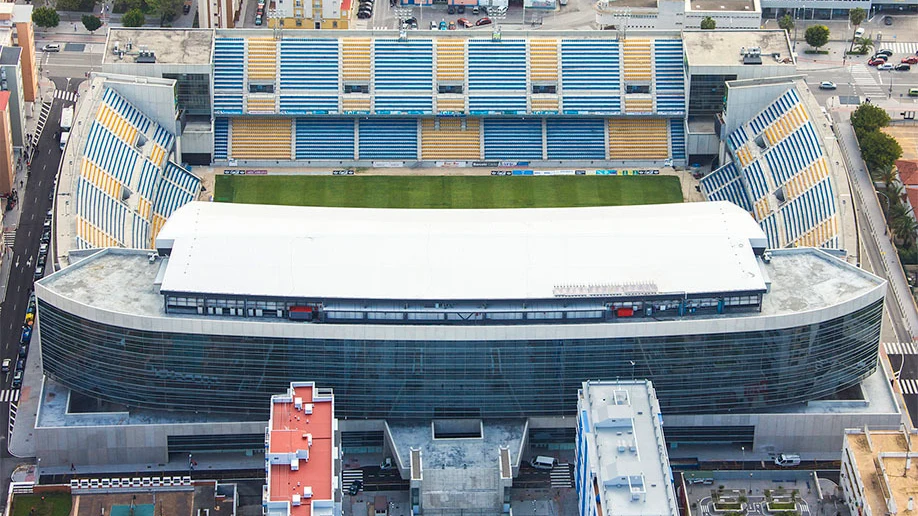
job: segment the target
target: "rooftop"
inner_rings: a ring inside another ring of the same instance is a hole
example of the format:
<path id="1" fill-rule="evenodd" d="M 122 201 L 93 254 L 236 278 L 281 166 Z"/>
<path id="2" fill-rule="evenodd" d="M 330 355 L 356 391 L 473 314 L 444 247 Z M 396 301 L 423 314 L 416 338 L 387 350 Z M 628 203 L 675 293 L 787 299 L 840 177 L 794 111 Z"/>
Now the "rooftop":
<path id="1" fill-rule="evenodd" d="M 751 246 L 764 247 L 764 233 L 744 210 L 728 202 L 586 208 L 495 210 L 435 210 L 327 208 L 249 205 L 195 202 L 178 209 L 167 222 L 156 239 L 156 249 L 172 248 L 161 291 L 251 296 L 302 297 L 334 299 L 463 300 L 555 299 L 559 286 L 582 285 L 609 290 L 638 288 L 663 293 L 702 293 L 765 290 L 765 282 Z M 240 271 L 236 263 L 260 264 Z"/>
<path id="2" fill-rule="evenodd" d="M 19 63 L 22 50 L 22 47 L 8 46 L 3 46 L 0 50 L 0 65 L 14 65 Z"/>
<path id="3" fill-rule="evenodd" d="M 334 449 L 334 425 L 333 400 L 330 391 L 322 392 L 315 388 L 313 383 L 293 382 L 285 395 L 273 396 L 271 400 L 271 413 L 268 430 L 269 434 L 266 460 L 269 464 L 267 483 L 269 498 L 267 515 L 281 514 L 292 516 L 317 516 L 326 514 L 326 502 L 333 501 L 333 489 L 332 485 Z M 272 508 L 271 502 L 290 503 L 289 512 L 277 511 L 277 507 Z"/>
<path id="4" fill-rule="evenodd" d="M 622 8 L 653 9 L 658 9 L 658 0 L 599 0 L 597 6 L 600 10 L 607 11 L 611 11 Z"/>
<path id="5" fill-rule="evenodd" d="M 593 492 L 599 515 L 613 515 L 620 516 L 648 514 L 678 516 L 661 421 L 659 404 L 650 381 L 625 381 L 620 382 L 585 382 L 580 393 L 579 407 L 582 419 L 586 419 L 584 434 L 587 441 L 587 451 L 593 476 Z"/>
<path id="6" fill-rule="evenodd" d="M 898 170 L 899 180 L 903 185 L 910 186 L 918 186 L 918 160 L 914 160 L 900 159 L 895 162 L 896 169 Z"/>
<path id="7" fill-rule="evenodd" d="M 206 29 L 185 29 L 123 28 L 110 28 L 103 57 L 103 64 L 133 63 L 134 59 L 128 56 L 135 55 L 141 50 L 154 52 L 157 64 L 210 65 L 213 43 L 213 31 Z M 113 53 L 116 46 L 127 54 L 123 59 Z"/>
<path id="8" fill-rule="evenodd" d="M 780 29 L 751 31 L 746 30 L 686 31 L 682 34 L 688 66 L 743 66 L 743 56 L 740 50 L 757 47 L 761 50 L 762 58 L 762 65 L 747 65 L 751 66 L 776 66 L 784 64 L 771 57 L 776 52 L 783 58 L 791 57 L 792 53 L 785 31 Z"/>
<path id="9" fill-rule="evenodd" d="M 897 508 L 899 513 L 905 512 L 910 498 L 918 491 L 918 469 L 915 465 L 918 458 L 918 435 L 912 434 L 909 440 L 902 431 L 869 431 L 869 436 L 861 429 L 846 431 L 846 447 L 854 457 L 865 501 L 873 514 L 889 514 L 886 492 L 890 494 Z M 907 464 L 907 454 L 912 458 Z"/>
<path id="10" fill-rule="evenodd" d="M 686 11 L 698 11 L 733 12 L 756 12 L 756 6 L 755 0 L 686 0 Z"/>

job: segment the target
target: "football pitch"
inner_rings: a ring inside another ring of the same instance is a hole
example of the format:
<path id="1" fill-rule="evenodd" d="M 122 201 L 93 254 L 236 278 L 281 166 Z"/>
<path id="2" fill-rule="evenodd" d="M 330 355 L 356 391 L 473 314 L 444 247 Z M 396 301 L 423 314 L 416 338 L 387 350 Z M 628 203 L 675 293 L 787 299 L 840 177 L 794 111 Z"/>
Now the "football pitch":
<path id="1" fill-rule="evenodd" d="M 215 185 L 214 201 L 253 204 L 344 207 L 391 208 L 512 208 L 606 206 L 671 203 L 683 202 L 679 180 L 676 176 L 558 176 L 536 177 L 448 176 L 247 176 L 217 175 Z"/>

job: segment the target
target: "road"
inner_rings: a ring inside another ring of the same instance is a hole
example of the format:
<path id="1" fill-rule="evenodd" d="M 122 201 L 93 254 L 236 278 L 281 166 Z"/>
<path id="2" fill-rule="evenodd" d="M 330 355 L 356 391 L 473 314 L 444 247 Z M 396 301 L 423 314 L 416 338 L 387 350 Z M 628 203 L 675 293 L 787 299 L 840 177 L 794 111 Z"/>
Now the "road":
<path id="1" fill-rule="evenodd" d="M 55 99 L 49 116 L 35 151 L 25 192 L 20 194 L 21 215 L 13 246 L 14 266 L 11 270 L 6 297 L 0 308 L 0 358 L 15 358 L 18 352 L 20 331 L 24 318 L 34 278 L 34 272 L 46 212 L 51 208 L 51 195 L 61 156 L 58 139 L 55 135 L 59 129 L 61 106 L 72 104 L 61 99 Z M 7 450 L 7 431 L 1 430 L 0 438 L 3 443 L 0 452 L 0 496 L 6 496 L 11 472 L 22 460 L 10 456 Z M 52 78 L 57 88 L 76 92 L 77 82 L 64 78 Z M 3 429 L 9 428 L 9 403 L 3 401 L 0 405 L 0 419 Z M 4 375 L 0 388 L 9 390 L 11 377 Z"/>
<path id="2" fill-rule="evenodd" d="M 99 52 L 87 52 L 83 50 L 77 51 L 67 51 L 67 44 L 56 40 L 46 40 L 50 42 L 58 42 L 65 46 L 62 52 L 39 52 L 37 59 L 43 77 L 64 77 L 83 78 L 88 71 L 101 71 L 101 66 L 103 54 Z M 70 45 L 84 45 L 84 43 L 70 43 Z M 37 47 L 41 48 L 44 43 L 37 43 Z"/>

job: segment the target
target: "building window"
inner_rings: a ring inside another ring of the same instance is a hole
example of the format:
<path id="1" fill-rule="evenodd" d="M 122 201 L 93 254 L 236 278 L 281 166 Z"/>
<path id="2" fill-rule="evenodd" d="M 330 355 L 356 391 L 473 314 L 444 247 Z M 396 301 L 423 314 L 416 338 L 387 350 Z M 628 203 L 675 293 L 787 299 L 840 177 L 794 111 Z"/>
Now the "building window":
<path id="1" fill-rule="evenodd" d="M 447 85 L 439 84 L 438 87 L 438 93 L 443 94 L 463 94 L 463 85 Z"/>
<path id="2" fill-rule="evenodd" d="M 722 112 L 724 108 L 724 100 L 726 92 L 725 83 L 728 81 L 736 80 L 737 75 L 693 75 L 691 78 L 689 112 L 690 115 L 709 115 L 718 114 Z"/>
<path id="3" fill-rule="evenodd" d="M 369 93 L 369 85 L 366 83 L 360 83 L 358 84 L 353 83 L 349 84 L 344 84 L 344 93 Z"/>
<path id="4" fill-rule="evenodd" d="M 211 113 L 211 105 L 212 99 L 210 89 L 210 79 L 208 74 L 170 74 L 164 73 L 163 78 L 176 80 L 175 92 L 177 107 L 187 115 L 192 116 L 204 115 L 209 116 Z"/>
<path id="5" fill-rule="evenodd" d="M 274 83 L 249 83 L 249 93 L 274 93 Z"/>
<path id="6" fill-rule="evenodd" d="M 542 85 L 532 84 L 532 94 L 557 94 L 557 86 L 554 84 L 546 85 Z"/>
<path id="7" fill-rule="evenodd" d="M 650 94 L 650 85 L 639 85 L 627 84 L 626 87 L 626 93 L 631 94 Z"/>

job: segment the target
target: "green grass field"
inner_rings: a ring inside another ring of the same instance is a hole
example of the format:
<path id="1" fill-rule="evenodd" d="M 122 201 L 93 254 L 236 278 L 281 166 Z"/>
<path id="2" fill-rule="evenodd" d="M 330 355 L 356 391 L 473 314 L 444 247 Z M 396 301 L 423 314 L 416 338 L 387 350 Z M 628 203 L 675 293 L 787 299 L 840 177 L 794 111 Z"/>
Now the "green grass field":
<path id="1" fill-rule="evenodd" d="M 218 202 L 288 205 L 387 208 L 512 208 L 604 206 L 673 203 L 682 202 L 681 186 L 676 176 L 559 176 L 537 177 L 445 176 L 265 176 L 256 177 L 216 175 L 214 199 Z"/>
<path id="2" fill-rule="evenodd" d="M 44 516 L 68 516 L 71 510 L 71 498 L 70 494 L 60 493 L 49 493 L 44 495 L 44 500 L 42 500 L 42 495 L 37 494 L 23 495 L 15 495 L 14 502 L 12 513 L 13 516 Z"/>

